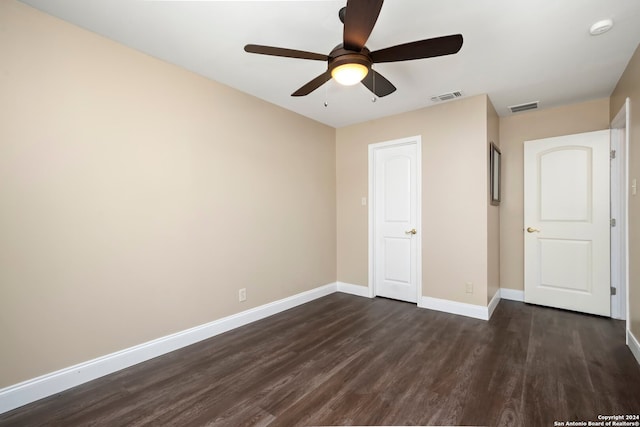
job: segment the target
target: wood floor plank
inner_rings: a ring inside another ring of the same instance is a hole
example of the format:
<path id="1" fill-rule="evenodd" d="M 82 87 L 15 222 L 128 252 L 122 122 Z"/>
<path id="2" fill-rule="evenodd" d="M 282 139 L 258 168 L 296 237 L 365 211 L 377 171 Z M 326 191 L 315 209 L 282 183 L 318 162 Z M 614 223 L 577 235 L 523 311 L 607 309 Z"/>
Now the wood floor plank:
<path id="1" fill-rule="evenodd" d="M 597 414 L 640 414 L 640 368 L 624 342 L 624 324 L 620 321 L 502 300 L 489 322 L 422 309 L 411 304 L 380 298 L 370 299 L 341 294 L 334 294 L 121 371 L 1 415 L 0 426 L 265 426 L 344 425 L 449 425 L 546 426 L 556 421 L 597 420 Z"/>

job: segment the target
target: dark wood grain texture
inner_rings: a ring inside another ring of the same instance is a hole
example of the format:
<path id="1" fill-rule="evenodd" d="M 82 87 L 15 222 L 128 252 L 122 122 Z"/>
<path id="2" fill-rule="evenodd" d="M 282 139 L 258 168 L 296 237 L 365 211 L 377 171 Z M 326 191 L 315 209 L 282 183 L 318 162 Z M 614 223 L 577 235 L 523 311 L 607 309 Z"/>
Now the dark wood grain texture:
<path id="1" fill-rule="evenodd" d="M 326 425 L 446 425 L 553 426 L 554 421 L 597 420 L 598 414 L 640 414 L 640 368 L 624 343 L 624 323 L 614 320 L 502 300 L 489 322 L 421 309 L 411 304 L 378 298 L 372 300 L 343 294 L 335 294 L 121 371 L 1 415 L 0 426 L 283 426 Z"/>

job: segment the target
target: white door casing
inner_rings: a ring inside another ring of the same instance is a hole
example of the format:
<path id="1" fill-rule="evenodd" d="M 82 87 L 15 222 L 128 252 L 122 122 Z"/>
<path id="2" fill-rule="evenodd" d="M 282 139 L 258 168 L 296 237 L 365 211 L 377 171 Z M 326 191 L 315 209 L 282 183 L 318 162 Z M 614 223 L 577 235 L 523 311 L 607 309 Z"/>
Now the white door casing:
<path id="1" fill-rule="evenodd" d="M 628 168 L 629 129 L 630 123 L 630 100 L 628 97 L 622 107 L 611 123 L 611 148 L 615 153 L 611 160 L 611 217 L 616 220 L 616 224 L 611 229 L 611 286 L 617 289 L 616 294 L 611 296 L 611 317 L 618 319 L 627 319 L 627 328 L 631 327 L 628 321 L 628 267 L 629 263 L 628 258 L 628 184 L 629 179 Z"/>
<path id="2" fill-rule="evenodd" d="M 415 303 L 419 300 L 421 275 L 420 182 L 421 138 L 418 136 L 404 139 L 369 145 L 369 283 L 372 294 Z"/>
<path id="3" fill-rule="evenodd" d="M 609 130 L 528 141 L 524 145 L 524 192 L 525 302 L 606 316 L 610 316 L 610 255 L 609 166 Z"/>

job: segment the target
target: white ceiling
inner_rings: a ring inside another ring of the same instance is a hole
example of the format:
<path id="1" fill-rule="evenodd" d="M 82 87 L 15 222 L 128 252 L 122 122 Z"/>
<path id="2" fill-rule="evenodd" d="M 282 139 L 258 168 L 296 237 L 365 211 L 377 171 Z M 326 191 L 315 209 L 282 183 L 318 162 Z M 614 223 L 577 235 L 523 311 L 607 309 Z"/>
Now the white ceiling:
<path id="1" fill-rule="evenodd" d="M 327 54 L 342 41 L 342 25 L 336 14 L 347 1 L 151 1 L 129 0 L 21 0 L 26 3 L 55 16 L 136 49 L 334 127 L 339 127 L 433 105 L 431 96 L 462 90 L 464 97 L 487 93 L 501 116 L 510 114 L 507 106 L 540 100 L 540 109 L 609 96 L 640 41 L 640 0 L 387 0 L 366 46 L 372 51 L 412 41 L 458 33 L 464 36 L 464 45 L 457 55 L 405 62 L 377 64 L 373 67 L 398 87 L 393 94 L 372 102 L 373 96 L 364 86 L 342 87 L 331 81 L 306 97 L 290 97 L 292 92 L 327 69 L 325 62 L 247 54 L 242 48 L 249 43 L 276 46 Z M 611 17 L 616 24 L 612 30 L 600 36 L 591 36 L 588 29 L 594 22 Z"/>

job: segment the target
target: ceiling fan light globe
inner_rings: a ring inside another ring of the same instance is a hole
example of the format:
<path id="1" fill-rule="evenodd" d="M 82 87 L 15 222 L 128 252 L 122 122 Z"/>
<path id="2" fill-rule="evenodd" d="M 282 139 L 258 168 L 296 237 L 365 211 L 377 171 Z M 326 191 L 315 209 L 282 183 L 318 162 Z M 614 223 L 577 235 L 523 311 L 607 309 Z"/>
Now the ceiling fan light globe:
<path id="1" fill-rule="evenodd" d="M 362 64 L 354 63 L 348 63 L 336 67 L 330 72 L 334 80 L 335 80 L 340 84 L 346 86 L 351 86 L 356 84 L 362 81 L 367 75 L 369 70 L 368 67 Z"/>

